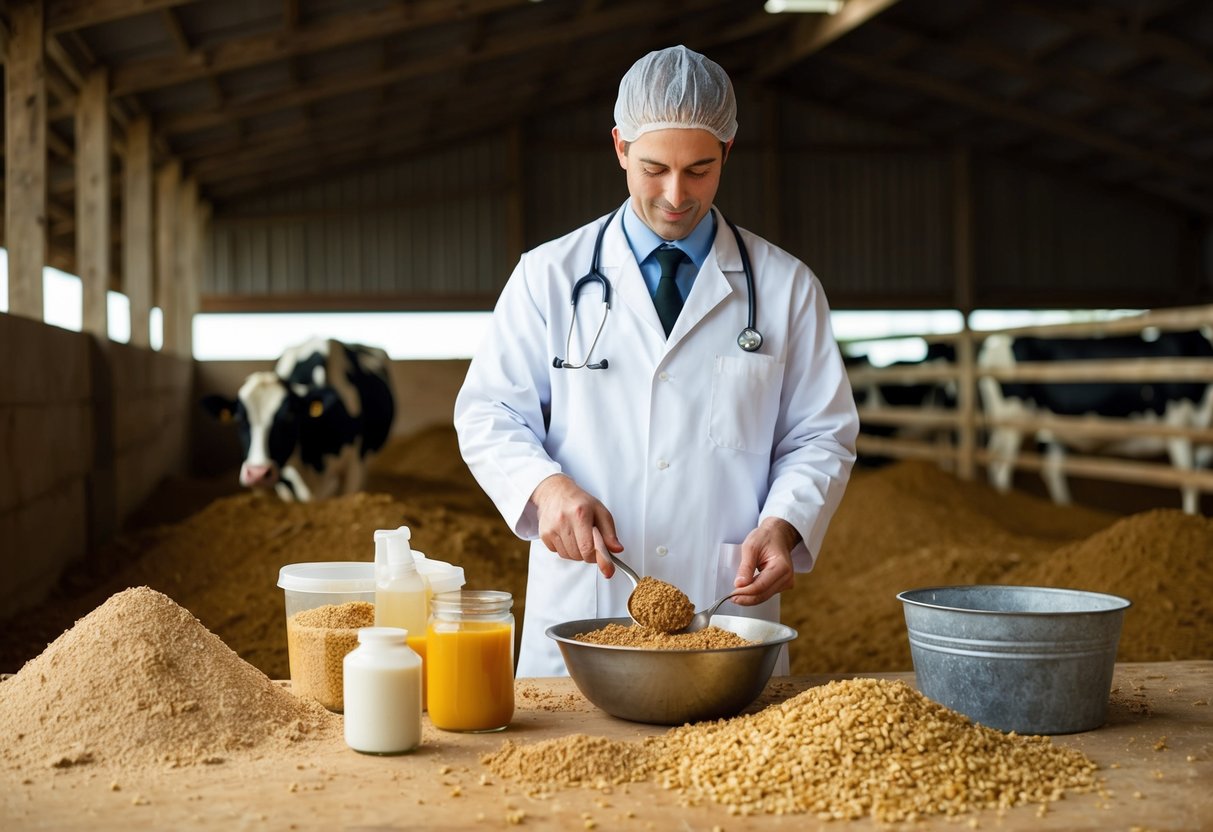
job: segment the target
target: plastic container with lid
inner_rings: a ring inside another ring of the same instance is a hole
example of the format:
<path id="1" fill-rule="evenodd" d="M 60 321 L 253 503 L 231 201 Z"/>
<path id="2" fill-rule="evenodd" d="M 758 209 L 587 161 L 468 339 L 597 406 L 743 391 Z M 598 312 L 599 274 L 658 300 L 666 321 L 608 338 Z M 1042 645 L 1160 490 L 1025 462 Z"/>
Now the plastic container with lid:
<path id="1" fill-rule="evenodd" d="M 358 630 L 358 647 L 344 657 L 344 738 L 350 747 L 361 753 L 387 755 L 407 753 L 417 748 L 421 740 L 422 685 L 421 660 L 407 645 L 407 630 L 391 627 L 369 627 Z"/>
<path id="2" fill-rule="evenodd" d="M 292 645 L 290 619 L 299 612 L 326 605 L 340 605 L 356 601 L 375 602 L 375 564 L 368 561 L 318 562 L 289 564 L 281 568 L 277 585 L 284 591 L 291 679 L 296 684 L 301 663 L 298 659 L 298 645 Z M 464 585 L 464 569 L 442 561 L 427 558 L 424 553 L 413 550 L 414 560 L 418 572 L 425 577 L 432 592 L 443 592 L 457 590 Z M 424 660 L 426 639 L 413 637 L 412 647 Z M 340 694 L 339 685 L 330 698 L 335 701 Z M 330 703 L 327 707 L 339 710 Z"/>
<path id="3" fill-rule="evenodd" d="M 336 616 L 350 619 L 341 624 L 304 622 L 299 614 L 327 606 L 340 606 L 357 602 L 373 605 L 375 585 L 371 564 L 340 562 L 295 563 L 281 567 L 278 586 L 284 589 L 289 667 L 292 688 L 296 694 L 316 699 L 327 708 L 338 712 L 342 710 L 342 660 L 357 644 L 357 627 L 373 624 L 373 610 L 368 608 L 365 614 Z"/>
<path id="4" fill-rule="evenodd" d="M 438 728 L 451 731 L 478 732 L 498 731 L 508 727 L 514 712 L 513 662 L 514 642 L 514 619 L 511 611 L 512 597 L 509 592 L 463 590 L 434 594 L 431 604 L 431 613 L 427 634 L 427 700 L 431 723 Z"/>

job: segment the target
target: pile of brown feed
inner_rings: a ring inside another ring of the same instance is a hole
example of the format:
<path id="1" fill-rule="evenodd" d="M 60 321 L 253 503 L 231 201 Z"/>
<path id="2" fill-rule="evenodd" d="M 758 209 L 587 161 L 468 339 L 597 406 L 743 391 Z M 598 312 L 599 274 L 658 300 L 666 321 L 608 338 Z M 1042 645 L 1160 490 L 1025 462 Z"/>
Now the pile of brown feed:
<path id="1" fill-rule="evenodd" d="M 1025 493 L 997 494 L 982 481 L 965 482 L 926 462 L 901 462 L 876 470 L 857 469 L 812 573 L 796 575 L 796 586 L 783 596 L 782 619 L 801 633 L 791 647 L 793 673 L 909 670 L 911 665 L 898 591 L 930 585 L 985 582 L 1053 585 L 1112 592 L 1132 599 L 1118 657 L 1122 661 L 1213 657 L 1213 587 L 1208 554 L 1213 551 L 1213 520 L 1164 509 L 1123 517 L 1078 507 L 1062 507 Z M 409 525 L 415 549 L 465 568 L 468 588 L 509 590 L 522 620 L 528 544 L 515 538 L 461 461 L 452 428 L 439 427 L 393 441 L 376 460 L 365 493 L 307 505 L 283 503 L 271 496 L 240 493 L 216 501 L 182 521 L 118 539 L 92 560 L 120 565 L 84 589 L 70 588 L 0 626 L 0 672 L 13 672 L 81 616 L 124 587 L 148 585 L 171 596 L 248 661 L 275 679 L 288 677 L 283 592 L 275 586 L 281 565 L 304 561 L 371 560 L 374 529 Z"/>
<path id="2" fill-rule="evenodd" d="M 231 756 L 282 749 L 311 737 L 328 737 L 339 729 L 339 722 L 317 704 L 292 695 L 235 654 L 191 614 L 164 595 L 144 586 L 116 594 L 63 634 L 0 688 L 0 758 L 8 767 L 45 770 L 95 764 L 110 767 L 217 764 Z"/>

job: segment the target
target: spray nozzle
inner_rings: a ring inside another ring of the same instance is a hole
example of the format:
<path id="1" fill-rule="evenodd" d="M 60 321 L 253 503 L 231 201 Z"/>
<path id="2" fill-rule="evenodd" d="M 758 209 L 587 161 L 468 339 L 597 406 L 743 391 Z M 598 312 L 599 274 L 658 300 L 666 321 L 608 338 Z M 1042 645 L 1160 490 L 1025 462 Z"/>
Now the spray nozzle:
<path id="1" fill-rule="evenodd" d="M 410 545 L 411 532 L 406 525 L 392 530 L 376 530 L 374 534 L 375 548 L 375 571 L 378 579 L 389 579 L 401 577 L 417 571 Z"/>

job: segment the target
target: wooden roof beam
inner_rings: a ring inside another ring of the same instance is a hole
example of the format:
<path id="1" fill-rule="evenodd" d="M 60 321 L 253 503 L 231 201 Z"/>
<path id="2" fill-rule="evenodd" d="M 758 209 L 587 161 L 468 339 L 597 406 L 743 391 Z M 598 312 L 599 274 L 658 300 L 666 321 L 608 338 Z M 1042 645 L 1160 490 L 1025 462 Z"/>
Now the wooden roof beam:
<path id="1" fill-rule="evenodd" d="M 157 119 L 158 128 L 169 136 L 216 127 L 232 121 L 314 103 L 382 86 L 397 84 L 407 80 L 459 70 L 474 64 L 531 53 L 535 50 L 630 28 L 637 25 L 676 19 L 690 11 L 715 5 L 713 0 L 693 0 L 680 6 L 661 6 L 661 12 L 635 6 L 612 8 L 589 17 L 575 19 L 555 30 L 541 30 L 524 35 L 513 34 L 491 39 L 479 51 L 443 54 L 415 60 L 385 71 L 362 71 L 349 73 L 296 90 L 266 94 L 243 102 L 234 101 L 222 109 L 194 111 L 177 115 L 165 114 Z"/>
<path id="2" fill-rule="evenodd" d="M 1204 165 L 1177 158 L 1173 154 L 1153 151 L 1062 118 L 1045 114 L 1014 102 L 1000 101 L 964 85 L 912 70 L 881 64 L 870 57 L 831 50 L 820 54 L 820 58 L 841 65 L 856 74 L 877 82 L 909 89 L 923 95 L 940 99 L 998 118 L 1023 124 L 1052 135 L 1059 136 L 1110 155 L 1132 160 L 1188 181 L 1197 182 L 1207 187 L 1213 186 L 1213 172 Z"/>
<path id="3" fill-rule="evenodd" d="M 159 9 L 186 4 L 194 0 L 46 0 L 46 26 L 48 34 L 54 34 L 81 29 L 100 24 L 135 16 Z"/>
<path id="4" fill-rule="evenodd" d="M 376 144 L 382 145 L 383 136 L 361 132 L 359 141 L 341 149 L 352 157 L 344 166 L 328 167 L 324 150 L 312 148 L 310 157 L 297 161 L 291 160 L 293 166 L 268 171 L 264 165 L 246 176 L 217 180 L 208 190 L 215 202 L 234 199 L 318 175 L 331 177 L 387 160 L 449 146 L 450 142 L 478 135 L 529 115 L 527 110 L 518 106 L 511 97 L 489 92 L 477 103 L 484 106 L 467 108 L 476 114 L 475 122 L 464 126 L 464 133 L 457 132 L 454 127 L 439 131 L 421 124 L 410 137 L 402 135 L 394 137 L 387 150 L 376 153 L 371 151 Z M 592 96 L 609 92 L 614 83 L 604 83 L 601 75 L 588 70 L 584 78 L 575 80 L 560 95 L 545 102 L 543 106 L 562 105 L 586 100 Z M 525 93 L 519 90 L 518 98 L 526 98 Z M 275 164 L 285 160 L 274 158 Z"/>
<path id="5" fill-rule="evenodd" d="M 780 47 L 756 69 L 752 76 L 757 80 L 767 81 L 821 50 L 829 44 L 893 6 L 898 0 L 849 0 L 836 15 L 805 15 L 796 20 Z"/>
<path id="6" fill-rule="evenodd" d="M 465 19 L 472 14 L 486 14 L 524 4 L 527 0 L 479 0 L 475 3 L 453 3 L 448 0 L 418 0 L 408 3 L 398 1 L 384 7 L 335 16 L 289 31 L 280 30 L 236 38 L 210 47 L 195 49 L 186 57 L 160 57 L 137 61 L 113 67 L 114 95 L 121 96 L 175 85 L 218 74 L 282 60 L 292 56 L 329 50 L 370 40 L 375 40 L 414 30 Z"/>
<path id="7" fill-rule="evenodd" d="M 945 54 L 966 62 L 1025 79 L 1036 88 L 1070 88 L 1110 106 L 1128 105 L 1144 111 L 1158 118 L 1173 118 L 1177 113 L 1213 131 L 1213 111 L 1192 105 L 1189 101 L 1160 90 L 1142 88 L 1123 81 L 1111 82 L 1095 73 L 1075 68 L 1061 68 L 1022 58 L 988 41 L 962 37 L 954 41 L 927 37 L 878 21 L 875 25 L 915 44 L 916 48 L 938 54 Z"/>
<path id="8" fill-rule="evenodd" d="M 1076 12 L 1056 3 L 1043 4 L 1018 0 L 1008 7 L 1022 13 L 1058 23 L 1087 34 L 1115 42 L 1128 48 L 1195 69 L 1206 75 L 1213 75 L 1213 61 L 1207 53 L 1181 40 L 1162 33 L 1135 26 L 1114 10 L 1095 7 Z"/>

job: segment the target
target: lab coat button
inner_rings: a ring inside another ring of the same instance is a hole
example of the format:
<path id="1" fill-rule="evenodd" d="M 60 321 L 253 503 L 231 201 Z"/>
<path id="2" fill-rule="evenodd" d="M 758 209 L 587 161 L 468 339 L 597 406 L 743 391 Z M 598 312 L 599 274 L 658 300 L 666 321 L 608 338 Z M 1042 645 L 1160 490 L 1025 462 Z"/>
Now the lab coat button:
<path id="1" fill-rule="evenodd" d="M 668 381 L 670 376 L 668 372 L 664 371 L 659 373 L 658 379 L 662 381 Z"/>
<path id="2" fill-rule="evenodd" d="M 666 460 L 662 459 L 657 461 L 656 466 L 659 470 L 664 470 L 669 467 L 669 463 Z"/>
<path id="3" fill-rule="evenodd" d="M 655 552 L 657 556 L 663 557 L 668 554 L 668 548 L 665 546 L 657 546 Z"/>

